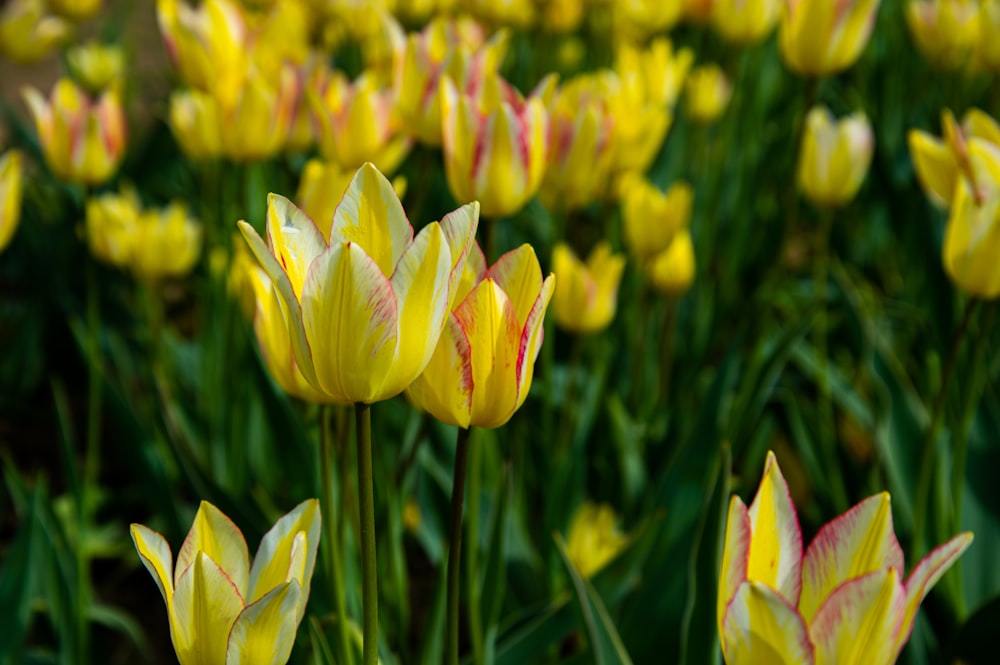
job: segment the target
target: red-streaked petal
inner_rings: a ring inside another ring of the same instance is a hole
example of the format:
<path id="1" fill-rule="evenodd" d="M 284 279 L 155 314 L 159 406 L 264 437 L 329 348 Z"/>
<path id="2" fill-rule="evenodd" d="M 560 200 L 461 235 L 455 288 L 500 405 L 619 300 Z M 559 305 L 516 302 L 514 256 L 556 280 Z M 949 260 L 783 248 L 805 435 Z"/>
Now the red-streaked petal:
<path id="1" fill-rule="evenodd" d="M 152 576 L 169 608 L 171 604 L 174 589 L 171 571 L 173 566 L 172 555 L 169 545 L 162 535 L 143 525 L 133 523 L 130 528 L 131 537 L 142 562 Z"/>
<path id="2" fill-rule="evenodd" d="M 802 539 L 796 511 L 785 480 L 773 452 L 769 451 L 762 480 L 748 513 L 751 523 L 752 536 L 748 569 L 748 579 L 755 582 L 761 582 L 780 592 L 793 605 L 798 603 L 801 586 Z"/>
<path id="3" fill-rule="evenodd" d="M 717 616 L 718 628 L 721 634 L 725 611 L 740 585 L 746 581 L 751 539 L 751 527 L 747 507 L 739 497 L 734 495 L 730 501 L 727 520 L 721 569 L 719 579 L 717 602 Z"/>
<path id="4" fill-rule="evenodd" d="M 430 361 L 422 374 L 407 390 L 407 395 L 415 405 L 443 423 L 467 428 L 470 424 L 472 400 L 474 386 L 471 357 L 472 352 L 468 337 L 453 313 L 450 315 Z"/>
<path id="5" fill-rule="evenodd" d="M 813 650 L 805 624 L 801 617 L 782 595 L 767 585 L 753 582 L 746 582 L 739 586 L 725 613 L 721 638 L 724 655 L 727 665 L 811 665 L 815 662 Z"/>
<path id="6" fill-rule="evenodd" d="M 236 586 L 217 563 L 204 552 L 200 552 L 177 581 L 174 598 L 172 636 L 178 659 L 183 664 L 214 665 L 224 665 L 228 635 L 233 624 L 244 607 L 244 600 Z"/>
<path id="7" fill-rule="evenodd" d="M 240 529 L 230 519 L 211 503 L 202 500 L 192 525 L 178 553 L 177 562 L 177 576 L 188 569 L 200 552 L 205 553 L 224 570 L 239 591 L 240 595 L 245 597 L 248 589 L 249 569 L 249 555 L 247 545 Z M 175 585 L 180 584 L 175 578 Z"/>
<path id="8" fill-rule="evenodd" d="M 512 302 L 519 326 L 524 326 L 541 290 L 543 280 L 540 266 L 533 248 L 529 244 L 525 244 L 504 254 L 487 271 L 486 277 L 494 280 Z"/>

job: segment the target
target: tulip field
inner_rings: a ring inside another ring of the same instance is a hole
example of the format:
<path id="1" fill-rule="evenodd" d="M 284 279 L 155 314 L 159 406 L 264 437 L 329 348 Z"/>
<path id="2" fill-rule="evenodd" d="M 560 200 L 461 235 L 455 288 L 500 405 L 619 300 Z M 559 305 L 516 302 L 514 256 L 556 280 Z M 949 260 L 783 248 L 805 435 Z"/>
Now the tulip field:
<path id="1" fill-rule="evenodd" d="M 0 665 L 550 665 L 996 665 L 1000 593 L 1000 0 L 6 0 L 0 17 Z"/>

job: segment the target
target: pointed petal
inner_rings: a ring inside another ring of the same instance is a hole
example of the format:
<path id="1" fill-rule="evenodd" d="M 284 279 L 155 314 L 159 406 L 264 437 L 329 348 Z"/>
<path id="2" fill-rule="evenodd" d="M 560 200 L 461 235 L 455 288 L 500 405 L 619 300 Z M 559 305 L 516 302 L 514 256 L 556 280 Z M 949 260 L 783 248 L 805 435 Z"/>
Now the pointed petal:
<path id="1" fill-rule="evenodd" d="M 541 290 L 542 282 L 541 269 L 533 248 L 529 244 L 525 244 L 501 256 L 487 272 L 487 278 L 493 279 L 508 297 L 513 305 L 519 325 L 523 326 Z"/>
<path id="2" fill-rule="evenodd" d="M 285 665 L 290 657 L 300 619 L 297 613 L 301 592 L 298 581 L 292 580 L 273 589 L 257 601 L 247 606 L 240 614 L 229 634 L 225 665 Z"/>
<path id="3" fill-rule="evenodd" d="M 948 205 L 952 200 L 957 172 L 957 164 L 951 150 L 942 142 L 930 134 L 917 130 L 912 130 L 908 136 L 911 155 L 913 159 L 916 173 L 927 194 L 935 204 L 942 207 Z"/>
<path id="4" fill-rule="evenodd" d="M 236 525 L 216 507 L 207 501 L 202 501 L 191 528 L 178 553 L 176 574 L 178 578 L 194 561 L 199 552 L 207 553 L 223 569 L 239 591 L 240 595 L 245 597 L 248 589 L 249 557 L 247 546 L 242 533 Z"/>
<path id="5" fill-rule="evenodd" d="M 473 247 L 478 248 L 475 241 L 475 237 L 478 226 L 480 209 L 478 201 L 465 205 L 449 213 L 442 218 L 440 224 L 451 252 L 452 266 L 449 284 L 449 297 L 448 308 L 449 312 L 460 300 L 455 299 L 458 292 L 457 286 L 465 271 L 465 266 L 473 251 Z M 483 258 L 480 250 L 478 258 Z"/>
<path id="6" fill-rule="evenodd" d="M 195 557 L 192 565 L 187 568 L 177 581 L 174 599 L 174 617 L 172 636 L 179 661 L 184 665 L 225 665 L 227 637 L 233 624 L 244 607 L 244 599 L 233 582 L 211 557 L 204 552 L 199 552 Z"/>
<path id="7" fill-rule="evenodd" d="M 327 247 L 323 235 L 314 222 L 300 209 L 285 197 L 272 193 L 268 195 L 267 216 L 267 233 L 271 251 L 289 278 L 297 298 L 301 298 L 301 294 L 309 266 Z"/>
<path id="8" fill-rule="evenodd" d="M 734 495 L 730 501 L 725 536 L 722 563 L 719 579 L 717 602 L 717 616 L 718 628 L 721 634 L 726 610 L 740 585 L 746 581 L 751 541 L 751 527 L 747 507 L 739 497 Z"/>
<path id="9" fill-rule="evenodd" d="M 515 409 L 519 408 L 524 402 L 529 392 L 533 376 L 534 365 L 544 339 L 544 330 L 543 326 L 546 312 L 555 290 L 556 279 L 554 275 L 549 274 L 542 284 L 540 292 L 528 314 L 527 319 L 522 330 L 517 359 L 517 384 L 518 396 Z"/>
<path id="10" fill-rule="evenodd" d="M 174 591 L 171 572 L 172 568 L 172 555 L 169 545 L 162 535 L 143 525 L 133 523 L 130 528 L 131 537 L 142 562 L 155 581 L 169 609 Z"/>
<path id="11" fill-rule="evenodd" d="M 748 579 L 766 584 L 781 593 L 789 603 L 794 605 L 798 603 L 801 586 L 802 539 L 795 508 L 775 456 L 769 451 L 767 457 L 764 474 L 756 495 L 749 509 L 752 535 L 748 568 Z"/>
<path id="12" fill-rule="evenodd" d="M 308 599 L 321 531 L 321 514 L 319 500 L 310 499 L 301 503 L 288 513 L 280 518 L 262 539 L 255 555 L 250 574 L 250 592 L 247 601 L 254 603 L 272 590 L 292 578 L 299 579 L 302 589 L 299 605 L 300 619 Z M 302 577 L 298 576 L 296 560 L 303 556 Z M 298 543 L 299 534 L 305 534 L 304 551 Z"/>
<path id="13" fill-rule="evenodd" d="M 738 589 L 727 609 L 723 620 L 722 643 L 723 651 L 727 665 L 811 665 L 815 663 L 813 650 L 805 624 L 800 616 L 785 598 L 767 585 L 754 582 L 744 582 Z"/>
<path id="14" fill-rule="evenodd" d="M 450 315 L 430 361 L 418 379 L 407 388 L 407 395 L 416 407 L 429 413 L 438 420 L 446 424 L 467 428 L 470 424 L 472 400 L 474 385 L 471 360 L 471 347 L 466 333 L 454 315 Z"/>

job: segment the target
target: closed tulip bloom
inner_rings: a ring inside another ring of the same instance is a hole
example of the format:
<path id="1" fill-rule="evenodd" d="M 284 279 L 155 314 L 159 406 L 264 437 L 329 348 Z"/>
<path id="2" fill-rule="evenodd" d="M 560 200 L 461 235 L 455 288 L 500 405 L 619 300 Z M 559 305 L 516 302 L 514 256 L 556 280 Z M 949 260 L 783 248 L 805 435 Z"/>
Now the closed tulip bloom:
<path id="1" fill-rule="evenodd" d="M 730 100 L 732 93 L 732 87 L 724 73 L 717 65 L 711 64 L 695 68 L 689 75 L 686 85 L 686 105 L 689 116 L 698 124 L 711 124 L 724 112 Z"/>
<path id="2" fill-rule="evenodd" d="M 164 208 L 144 211 L 139 215 L 130 263 L 131 270 L 139 280 L 153 282 L 171 278 L 182 277 L 192 270 L 201 253 L 203 232 L 201 225 L 189 216 L 187 208 L 182 203 L 172 203 Z"/>
<path id="3" fill-rule="evenodd" d="M 555 286 L 555 277 L 551 274 L 543 280 L 539 264 L 531 245 L 524 245 L 504 255 L 479 277 L 463 300 L 452 311 L 429 364 L 417 380 L 408 388 L 407 395 L 414 404 L 444 423 L 465 428 L 473 426 L 489 428 L 499 427 L 508 421 L 524 402 L 530 389 L 535 361 L 542 344 L 544 315 Z"/>
<path id="4" fill-rule="evenodd" d="M 337 403 L 373 403 L 399 394 L 419 375 L 430 359 L 450 310 L 451 302 L 478 224 L 478 205 L 468 204 L 424 228 L 416 237 L 389 182 L 372 164 L 365 164 L 356 174 L 328 226 L 321 227 L 285 198 L 273 194 L 268 198 L 267 245 L 245 221 L 239 224 L 251 248 L 277 289 L 297 364 L 308 383 Z"/>
<path id="5" fill-rule="evenodd" d="M 272 157 L 284 148 L 291 132 L 296 102 L 299 94 L 299 79 L 295 68 L 287 63 L 276 76 L 269 76 L 254 66 L 249 69 L 236 96 L 231 103 L 219 102 L 221 148 L 224 155 L 235 161 L 257 161 Z"/>
<path id="6" fill-rule="evenodd" d="M 630 253 L 640 265 L 646 265 L 669 247 L 675 235 L 689 226 L 693 202 L 693 189 L 685 182 L 677 182 L 665 193 L 643 178 L 636 177 L 625 186 L 622 202 L 622 213 L 625 243 Z"/>
<path id="7" fill-rule="evenodd" d="M 178 553 L 175 568 L 169 544 L 160 534 L 143 525 L 132 524 L 130 532 L 139 557 L 154 579 L 166 604 L 172 641 L 180 665 L 284 665 L 289 659 L 298 627 L 305 613 L 321 530 L 319 501 L 310 498 L 279 519 L 263 538 L 251 565 L 247 546 L 242 534 L 229 518 L 210 503 L 202 501 L 191 529 Z"/>
<path id="8" fill-rule="evenodd" d="M 778 20 L 782 5 L 782 0 L 714 0 L 712 4 L 711 21 L 717 32 L 730 42 L 740 45 L 748 45 L 762 41 L 772 32 Z"/>
<path id="9" fill-rule="evenodd" d="M 119 88 L 123 85 L 125 76 L 125 63 L 124 54 L 120 46 L 114 45 L 106 45 L 95 42 L 91 42 L 69 50 L 66 55 L 68 67 L 74 78 L 92 93 L 98 93 L 108 88 L 115 87 Z"/>
<path id="10" fill-rule="evenodd" d="M 566 555 L 583 578 L 590 578 L 617 556 L 628 543 L 628 539 L 618 526 L 618 517 L 610 505 L 585 502 L 577 511 L 572 520 L 566 543 Z"/>
<path id="11" fill-rule="evenodd" d="M 553 251 L 553 271 L 559 277 L 553 298 L 552 306 L 556 321 L 561 328 L 574 333 L 587 334 L 601 331 L 611 323 L 616 312 L 619 285 L 625 265 L 625 256 L 618 254 L 613 254 L 609 242 L 603 241 L 595 246 L 585 263 L 579 259 L 567 245 L 560 242 Z"/>
<path id="12" fill-rule="evenodd" d="M 85 225 L 87 242 L 91 255 L 102 262 L 120 268 L 127 268 L 132 260 L 140 211 L 140 204 L 134 192 L 129 190 L 122 193 L 110 193 L 88 199 L 86 204 Z"/>
<path id="13" fill-rule="evenodd" d="M 959 179 L 964 178 L 970 183 L 973 193 L 978 200 L 983 200 L 986 194 L 980 189 L 992 180 L 977 173 L 970 156 L 972 146 L 979 146 L 980 166 L 991 169 L 1000 162 L 1000 127 L 994 119 L 979 109 L 970 109 L 964 116 L 960 126 L 950 110 L 942 112 L 942 125 L 943 135 L 940 139 L 928 133 L 918 130 L 912 130 L 908 137 L 911 154 L 919 181 L 933 203 L 941 207 L 951 206 Z"/>
<path id="14" fill-rule="evenodd" d="M 764 663 L 864 663 L 872 665 L 892 665 L 909 637 L 922 599 L 972 541 L 972 533 L 963 533 L 929 553 L 904 580 L 904 555 L 894 534 L 889 494 L 883 493 L 866 499 L 821 528 L 803 554 L 803 542 L 796 512 L 774 454 L 769 452 L 762 481 L 750 509 L 735 495 L 730 502 L 718 592 L 717 617 L 724 658 L 729 665 Z"/>
<path id="15" fill-rule="evenodd" d="M 641 42 L 651 35 L 666 32 L 675 26 L 683 16 L 685 8 L 686 0 L 619 0 L 613 3 L 614 15 L 616 28 L 626 41 Z"/>
<path id="16" fill-rule="evenodd" d="M 25 88 L 24 95 L 35 122 L 46 163 L 57 176 L 68 182 L 91 185 L 101 184 L 112 176 L 124 155 L 126 130 L 125 118 L 118 91 L 110 88 L 94 100 L 69 79 L 63 78 L 56 83 L 48 101 L 34 88 Z"/>
<path id="17" fill-rule="evenodd" d="M 872 130 L 866 116 L 860 111 L 837 122 L 825 107 L 818 106 L 811 109 L 807 116 L 798 167 L 798 188 L 814 205 L 832 208 L 843 206 L 853 199 L 865 177 L 871 161 L 874 144 Z"/>
<path id="18" fill-rule="evenodd" d="M 522 208 L 537 191 L 542 182 L 549 149 L 549 120 L 545 101 L 554 86 L 554 77 L 546 77 L 527 99 L 497 74 L 488 74 L 464 91 L 459 91 L 447 76 L 442 82 L 442 119 L 446 177 L 453 196 L 458 200 L 479 200 L 484 215 L 493 218 L 512 214 Z"/>
<path id="19" fill-rule="evenodd" d="M 216 158 L 222 154 L 222 147 L 220 111 L 216 99 L 209 93 L 194 89 L 190 89 L 172 93 L 169 102 L 169 126 L 181 149 L 188 158 L 194 160 L 202 160 Z"/>
<path id="20" fill-rule="evenodd" d="M 680 297 L 689 289 L 694 280 L 696 269 L 696 260 L 693 243 L 689 229 L 685 228 L 675 234 L 671 239 L 667 248 L 655 256 L 646 268 L 646 275 L 654 289 L 665 295 L 673 297 Z"/>
<path id="21" fill-rule="evenodd" d="M 0 7 L 0 54 L 18 63 L 29 64 L 42 59 L 68 40 L 72 33 L 72 25 L 61 17 L 49 14 L 44 0 L 11 0 Z"/>
<path id="22" fill-rule="evenodd" d="M 555 33 L 563 34 L 575 31 L 582 23 L 585 13 L 586 0 L 537 0 L 539 21 L 545 29 Z"/>
<path id="23" fill-rule="evenodd" d="M 880 0 L 788 0 L 780 19 L 779 42 L 783 58 L 790 68 L 800 74 L 811 76 L 830 76 L 848 68 L 856 61 L 867 44 L 873 29 Z"/>
<path id="24" fill-rule="evenodd" d="M 21 205 L 23 192 L 22 154 L 16 150 L 9 150 L 0 157 L 0 251 L 4 250 L 10 243 L 19 224 L 21 212 Z"/>
<path id="25" fill-rule="evenodd" d="M 912 37 L 918 49 L 931 64 L 943 69 L 957 69 L 968 63 L 979 42 L 979 4 L 977 0 L 909 0 L 906 6 L 906 20 Z"/>
<path id="26" fill-rule="evenodd" d="M 74 21 L 81 21 L 89 18 L 95 15 L 101 8 L 101 0 L 47 0 L 48 4 L 53 11 Z"/>
<path id="27" fill-rule="evenodd" d="M 629 44 L 623 44 L 616 51 L 614 69 L 628 91 L 626 95 L 629 102 L 671 108 L 675 107 L 689 73 L 694 60 L 694 52 L 687 48 L 675 50 L 670 39 L 661 37 L 652 41 L 647 48 L 641 49 Z"/>
<path id="28" fill-rule="evenodd" d="M 1000 254 L 1000 160 L 996 151 L 988 144 L 972 144 L 970 158 L 977 171 L 982 174 L 984 182 L 980 184 L 980 194 L 978 198 L 968 179 L 959 179 L 945 235 L 943 251 L 944 266 L 949 277 L 960 289 L 973 296 L 991 300 L 1000 296 L 1000 263 L 997 259 Z"/>

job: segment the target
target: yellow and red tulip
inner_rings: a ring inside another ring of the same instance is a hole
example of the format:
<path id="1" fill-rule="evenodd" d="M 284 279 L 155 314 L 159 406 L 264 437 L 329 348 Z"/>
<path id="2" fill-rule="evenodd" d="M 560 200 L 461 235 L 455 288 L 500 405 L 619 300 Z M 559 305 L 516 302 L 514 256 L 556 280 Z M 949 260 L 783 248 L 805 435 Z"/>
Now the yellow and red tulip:
<path id="1" fill-rule="evenodd" d="M 124 155 L 126 130 L 124 113 L 118 91 L 110 88 L 94 100 L 69 79 L 63 78 L 56 83 L 48 101 L 35 88 L 24 89 L 24 96 L 33 115 L 46 163 L 57 176 L 68 182 L 93 185 L 102 183 L 112 176 Z"/>
<path id="2" fill-rule="evenodd" d="M 937 205 L 943 207 L 951 205 L 960 179 L 968 181 L 976 198 L 983 201 L 987 193 L 981 190 L 993 180 L 978 172 L 983 169 L 992 170 L 1000 167 L 1000 125 L 989 115 L 978 109 L 969 109 L 959 125 L 951 111 L 946 109 L 942 114 L 942 125 L 943 135 L 941 139 L 920 130 L 912 130 L 908 135 L 910 149 L 919 181 L 930 198 Z M 974 166 L 970 155 L 974 146 L 980 157 L 978 166 Z"/>
<path id="3" fill-rule="evenodd" d="M 714 0 L 712 4 L 711 19 L 713 27 L 727 40 L 735 44 L 747 45 L 759 42 L 764 39 L 771 33 L 778 21 L 782 4 L 781 0 Z"/>
<path id="4" fill-rule="evenodd" d="M 16 150 L 9 150 L 0 157 L 0 253 L 4 250 L 10 243 L 19 225 L 23 192 L 22 154 Z"/>
<path id="5" fill-rule="evenodd" d="M 920 603 L 934 585 L 972 541 L 972 533 L 962 533 L 934 550 L 916 565 L 908 578 L 904 579 L 904 555 L 894 535 L 889 494 L 883 493 L 866 499 L 821 528 L 805 551 L 796 511 L 773 453 L 769 453 L 762 481 L 749 508 L 735 495 L 730 502 L 717 604 L 717 619 L 724 657 L 728 665 L 760 663 L 869 663 L 873 665 L 891 665 L 909 638 Z"/>
<path id="6" fill-rule="evenodd" d="M 243 535 L 233 522 L 209 502 L 202 501 L 191 529 L 178 553 L 174 568 L 170 547 L 163 536 L 143 525 L 132 524 L 131 535 L 139 557 L 154 579 L 166 604 L 173 645 L 180 665 L 218 665 L 265 662 L 274 665 L 284 665 L 289 659 L 298 627 L 303 617 L 308 600 L 321 529 L 319 501 L 312 499 L 304 502 L 278 520 L 263 538 L 251 565 L 248 549 Z"/>
<path id="7" fill-rule="evenodd" d="M 561 328 L 574 333 L 587 334 L 601 331 L 610 324 L 616 314 L 618 291 L 625 264 L 625 256 L 618 254 L 613 254 L 609 243 L 602 241 L 595 246 L 585 263 L 579 259 L 567 245 L 559 243 L 553 251 L 553 272 L 559 276 L 552 302 L 552 307 L 556 322 Z"/>
<path id="8" fill-rule="evenodd" d="M 447 317 L 478 223 L 478 204 L 468 204 L 426 227 L 416 236 L 390 183 L 370 162 L 359 169 L 331 220 L 313 221 L 286 198 L 271 194 L 267 202 L 267 245 L 246 222 L 239 222 L 242 232 L 277 290 L 296 361 L 308 383 L 336 403 L 371 403 L 397 395 L 416 379 L 431 358 Z"/>
<path id="9" fill-rule="evenodd" d="M 96 42 L 91 42 L 66 51 L 66 57 L 68 66 L 74 78 L 91 92 L 95 94 L 112 87 L 120 88 L 124 84 L 125 72 L 125 58 L 121 47 L 116 45 L 106 45 Z"/>
<path id="10" fill-rule="evenodd" d="M 980 21 L 980 8 L 978 0 L 909 0 L 906 6 L 906 19 L 912 38 L 918 49 L 930 63 L 942 69 L 958 69 L 968 64 L 979 43 Z"/>
<path id="11" fill-rule="evenodd" d="M 409 386 L 407 394 L 413 403 L 442 422 L 464 428 L 477 427 L 494 428 L 505 424 L 524 402 L 530 389 L 535 361 L 542 344 L 544 315 L 555 286 L 555 278 L 552 274 L 543 279 L 539 264 L 531 245 L 524 245 L 503 255 L 492 267 L 464 282 L 472 288 L 452 311 L 432 357 L 420 377 Z M 470 259 L 471 272 L 486 266 L 477 247 Z"/>
<path id="12" fill-rule="evenodd" d="M 28 64 L 42 59 L 68 40 L 72 33 L 72 25 L 61 17 L 49 13 L 45 0 L 12 0 L 0 6 L 0 54 L 18 63 Z"/>
<path id="13" fill-rule="evenodd" d="M 549 120 L 545 101 L 554 85 L 554 77 L 546 77 L 527 99 L 497 74 L 488 73 L 482 78 L 474 81 L 467 90 L 459 91 L 449 77 L 444 78 L 441 85 L 443 136 L 446 174 L 450 189 L 456 200 L 479 200 L 483 214 L 493 218 L 514 213 L 524 206 L 537 191 L 542 181 L 549 151 Z"/>
<path id="14" fill-rule="evenodd" d="M 945 235 L 943 250 L 944 266 L 949 277 L 960 289 L 973 296 L 986 299 L 994 299 L 1000 296 L 1000 241 L 1000 149 L 988 143 L 973 143 L 969 146 L 971 167 L 981 176 L 975 191 L 969 179 L 959 178 Z"/>
<path id="15" fill-rule="evenodd" d="M 779 41 L 782 55 L 787 65 L 797 73 L 810 76 L 830 76 L 850 67 L 858 58 L 870 39 L 880 0 L 788 0 L 782 13 L 779 34 Z"/>
<path id="16" fill-rule="evenodd" d="M 688 114 L 694 122 L 701 124 L 710 124 L 717 120 L 727 107 L 732 94 L 732 87 L 724 73 L 717 65 L 712 64 L 696 67 L 688 76 L 686 84 L 686 106 Z"/>
<path id="17" fill-rule="evenodd" d="M 843 206 L 853 199 L 864 179 L 870 165 L 874 146 L 874 140 L 871 127 L 865 115 L 860 111 L 837 122 L 826 107 L 818 106 L 810 110 L 807 116 L 798 167 L 798 188 L 814 205 L 833 208 Z"/>
<path id="18" fill-rule="evenodd" d="M 567 537 L 566 548 L 566 555 L 583 578 L 591 577 L 612 560 L 624 549 L 629 540 L 621 531 L 618 524 L 618 517 L 611 506 L 604 504 L 595 504 L 588 501 L 579 508 L 573 517 Z"/>

